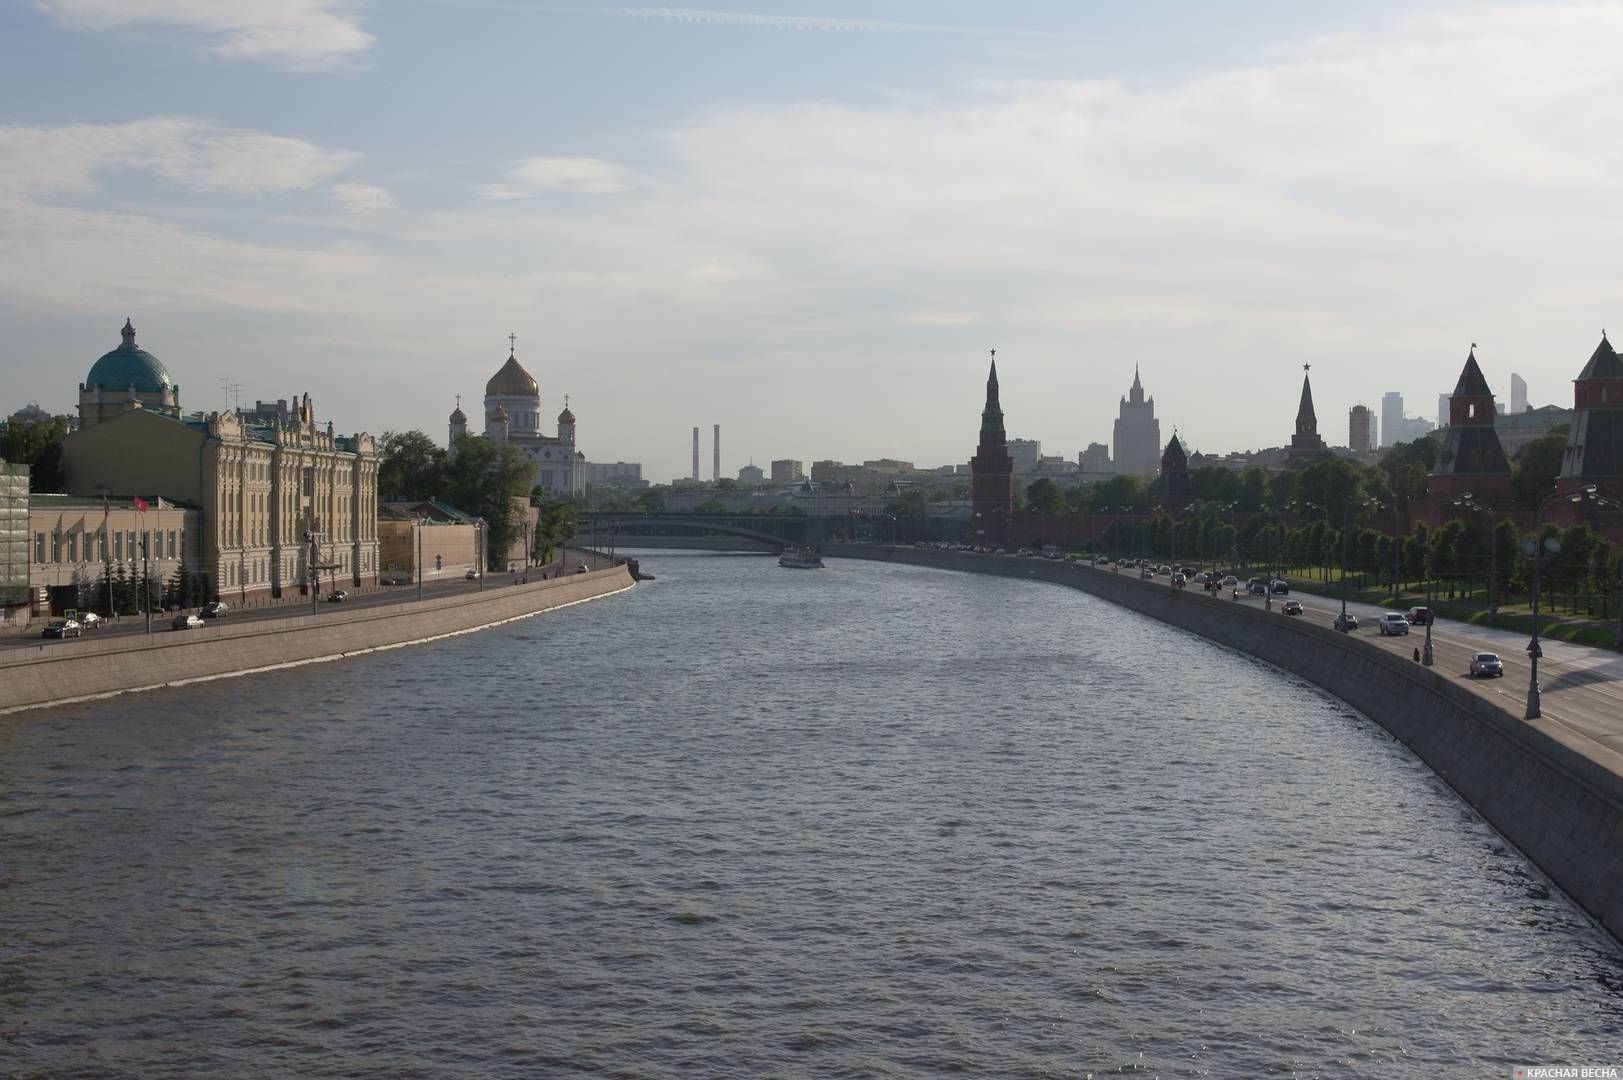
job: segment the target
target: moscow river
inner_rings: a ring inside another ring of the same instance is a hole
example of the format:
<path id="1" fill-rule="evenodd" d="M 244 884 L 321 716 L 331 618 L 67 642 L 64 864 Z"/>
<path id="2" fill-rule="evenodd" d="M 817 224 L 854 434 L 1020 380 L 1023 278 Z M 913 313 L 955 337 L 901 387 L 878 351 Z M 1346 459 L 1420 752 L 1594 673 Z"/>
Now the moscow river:
<path id="1" fill-rule="evenodd" d="M 833 560 L 825 571 L 788 571 L 761 557 L 646 552 L 657 580 L 615 597 L 432 646 L 0 720 L 0 1075 L 24 1077 L 1040 1076 L 1509 1076 L 1515 1064 L 1623 1064 L 1623 957 L 1400 744 L 1346 706 L 1293 677 L 1074 591 L 1015 580 Z"/>

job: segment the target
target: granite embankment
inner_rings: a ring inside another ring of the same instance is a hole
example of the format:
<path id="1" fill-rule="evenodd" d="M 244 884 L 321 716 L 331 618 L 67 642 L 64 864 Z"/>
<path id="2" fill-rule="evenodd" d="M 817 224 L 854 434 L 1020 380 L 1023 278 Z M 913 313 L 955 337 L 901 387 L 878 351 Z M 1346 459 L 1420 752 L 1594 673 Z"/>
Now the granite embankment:
<path id="1" fill-rule="evenodd" d="M 154 635 L 44 643 L 38 649 L 13 649 L 0 658 L 0 713 L 347 657 L 466 633 L 629 589 L 634 584 L 628 568 L 619 566 L 594 572 L 431 599 L 349 609 L 328 605 L 318 614 L 266 620 L 219 621 L 198 630 L 175 632 L 165 627 Z"/>
<path id="2" fill-rule="evenodd" d="M 1358 638 L 1228 600 L 1066 562 L 866 545 L 834 545 L 825 554 L 1040 580 L 1073 587 L 1259 658 L 1305 678 L 1361 711 L 1406 745 L 1614 937 L 1623 941 L 1623 764 L 1609 749 L 1548 722 L 1522 720 L 1470 687 Z M 1286 706 L 1274 701 L 1258 709 L 1258 723 L 1267 723 L 1269 710 Z"/>

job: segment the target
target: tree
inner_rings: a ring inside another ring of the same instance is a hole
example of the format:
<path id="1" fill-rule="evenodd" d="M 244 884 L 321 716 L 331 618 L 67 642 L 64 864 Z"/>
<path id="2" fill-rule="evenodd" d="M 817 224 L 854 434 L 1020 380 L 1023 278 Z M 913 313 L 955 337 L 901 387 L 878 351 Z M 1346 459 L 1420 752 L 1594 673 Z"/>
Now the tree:
<path id="1" fill-rule="evenodd" d="M 709 516 L 727 514 L 727 508 L 717 500 L 711 499 L 700 503 L 693 510 L 693 514 Z"/>
<path id="2" fill-rule="evenodd" d="M 578 511 L 569 501 L 549 498 L 538 490 L 532 498 L 532 504 L 538 508 L 538 521 L 534 537 L 533 554 L 537 561 L 543 563 L 550 562 L 554 551 L 561 548 L 578 532 L 579 520 Z"/>
<path id="3" fill-rule="evenodd" d="M 653 514 L 662 513 L 665 509 L 665 494 L 660 488 L 654 487 L 640 492 L 635 499 L 636 506 L 643 512 Z"/>
<path id="4" fill-rule="evenodd" d="M 1554 493 L 1556 480 L 1562 466 L 1567 439 L 1566 431 L 1562 429 L 1532 440 L 1521 448 L 1513 462 L 1511 488 L 1516 505 L 1525 509 L 1536 509 L 1543 500 Z"/>
<path id="5" fill-rule="evenodd" d="M 1328 522 L 1339 527 L 1349 506 L 1362 496 L 1362 470 L 1356 463 L 1340 458 L 1310 461 L 1298 474 L 1298 497 L 1320 506 Z"/>
<path id="6" fill-rule="evenodd" d="M 1107 507 L 1116 512 L 1124 512 L 1147 505 L 1147 487 L 1141 478 L 1129 475 L 1118 475 L 1095 484 L 1092 490 L 1091 510 L 1096 513 Z"/>
<path id="7" fill-rule="evenodd" d="M 460 509 L 483 519 L 485 523 L 487 562 L 505 565 L 506 555 L 521 532 L 520 507 L 533 486 L 534 465 L 518 447 L 512 444 L 463 435 L 457 438 L 454 452 L 446 460 L 445 475 L 446 496 Z"/>
<path id="8" fill-rule="evenodd" d="M 68 432 L 67 417 L 58 416 L 45 420 L 10 420 L 0 430 L 0 458 L 12 463 L 30 465 L 30 489 L 36 492 L 61 492 L 64 486 L 62 471 L 62 442 Z"/>
<path id="9" fill-rule="evenodd" d="M 381 497 L 423 500 L 446 497 L 447 453 L 422 431 L 403 432 L 385 431 L 379 445 L 378 491 Z"/>
<path id="10" fill-rule="evenodd" d="M 1046 514 L 1063 513 L 1067 505 L 1064 493 L 1052 479 L 1041 477 L 1031 482 L 1026 489 L 1026 500 L 1028 511 Z"/>

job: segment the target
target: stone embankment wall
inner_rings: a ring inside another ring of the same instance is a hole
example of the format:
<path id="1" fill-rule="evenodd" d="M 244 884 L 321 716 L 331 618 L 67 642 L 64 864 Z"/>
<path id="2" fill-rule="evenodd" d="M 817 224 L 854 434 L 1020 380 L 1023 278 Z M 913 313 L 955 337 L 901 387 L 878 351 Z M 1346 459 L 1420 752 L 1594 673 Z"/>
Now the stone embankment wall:
<path id="1" fill-rule="evenodd" d="M 1410 748 L 1507 839 L 1511 841 L 1615 938 L 1623 941 L 1623 779 L 1613 752 L 1547 721 L 1526 721 L 1442 674 L 1333 629 L 1217 597 L 1066 562 L 863 545 L 831 545 L 824 556 L 862 558 L 1047 581 L 1073 587 L 1267 661 L 1312 682 L 1365 714 Z"/>
<path id="2" fill-rule="evenodd" d="M 622 591 L 634 585 L 624 566 L 514 586 L 500 586 L 417 602 L 403 597 L 400 604 L 348 608 L 324 603 L 319 614 L 260 620 L 220 620 L 198 630 L 170 631 L 167 622 L 156 623 L 152 636 L 87 637 L 63 642 L 42 642 L 36 647 L 14 647 L 0 652 L 0 713 L 341 658 L 466 633 Z"/>

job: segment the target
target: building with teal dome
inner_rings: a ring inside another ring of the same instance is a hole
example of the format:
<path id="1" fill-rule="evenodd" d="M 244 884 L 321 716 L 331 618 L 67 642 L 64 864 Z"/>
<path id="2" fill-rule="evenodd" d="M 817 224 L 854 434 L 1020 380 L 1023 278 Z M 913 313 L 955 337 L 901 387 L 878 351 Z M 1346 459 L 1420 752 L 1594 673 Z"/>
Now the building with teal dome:
<path id="1" fill-rule="evenodd" d="M 149 409 L 176 418 L 180 416 L 179 388 L 157 357 L 135 344 L 135 329 L 127 317 L 120 345 L 100 357 L 92 366 L 85 380 L 79 387 L 80 428 L 87 428 L 135 408 Z"/>

